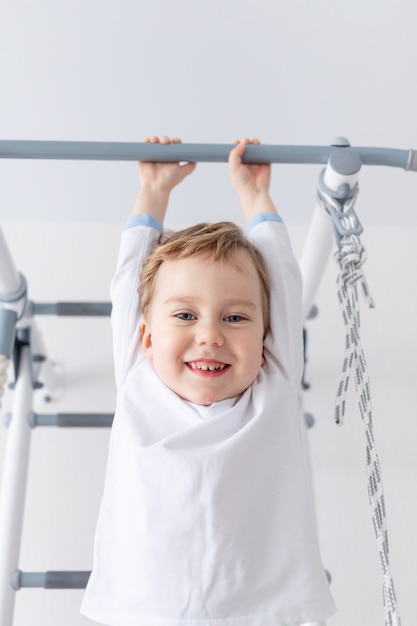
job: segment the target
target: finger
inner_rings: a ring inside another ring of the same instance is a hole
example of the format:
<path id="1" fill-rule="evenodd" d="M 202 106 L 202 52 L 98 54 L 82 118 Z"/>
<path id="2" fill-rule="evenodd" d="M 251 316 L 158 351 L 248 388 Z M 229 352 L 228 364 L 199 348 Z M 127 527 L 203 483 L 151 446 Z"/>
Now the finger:
<path id="1" fill-rule="evenodd" d="M 177 143 L 175 144 L 182 143 L 182 141 L 179 137 L 175 137 L 172 139 L 172 143 Z"/>
<path id="2" fill-rule="evenodd" d="M 241 158 L 246 148 L 246 144 L 242 143 L 239 141 L 231 151 L 229 155 L 229 163 L 235 166 L 236 166 L 241 162 Z"/>
<path id="3" fill-rule="evenodd" d="M 191 174 L 195 169 L 197 165 L 197 163 L 195 162 L 188 162 L 181 166 L 181 171 L 183 172 L 184 176 L 187 176 Z"/>
<path id="4" fill-rule="evenodd" d="M 252 139 L 251 143 L 254 145 L 259 145 L 261 143 L 259 139 L 257 138 L 253 138 L 255 139 Z"/>
<path id="5" fill-rule="evenodd" d="M 159 140 L 161 144 L 168 144 L 172 142 L 168 136 L 162 136 Z"/>

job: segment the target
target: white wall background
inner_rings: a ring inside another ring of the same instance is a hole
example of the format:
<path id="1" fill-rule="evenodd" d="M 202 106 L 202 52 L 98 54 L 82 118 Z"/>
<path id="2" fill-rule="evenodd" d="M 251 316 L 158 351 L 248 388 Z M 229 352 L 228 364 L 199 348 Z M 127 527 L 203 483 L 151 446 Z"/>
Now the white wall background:
<path id="1" fill-rule="evenodd" d="M 353 145 L 401 148 L 417 147 L 415 66 L 417 58 L 415 32 L 417 5 L 411 0 L 314 0 L 224 0 L 198 1 L 86 0 L 21 0 L 9 2 L 0 2 L 0 139 L 136 141 L 151 133 L 180 135 L 187 142 L 225 143 L 243 135 L 258 136 L 270 144 L 328 145 L 336 135 L 346 135 Z M 367 167 L 362 171 L 357 209 L 365 228 L 363 239 L 368 252 L 366 274 L 378 308 L 362 313 L 363 338 L 373 386 L 375 431 L 384 473 L 392 563 L 403 624 L 413 624 L 416 611 L 417 510 L 415 441 L 417 436 L 415 397 L 417 335 L 415 285 L 417 220 L 416 214 L 417 176 L 400 170 Z M 129 213 L 137 188 L 136 166 L 132 163 L 5 161 L 0 162 L 0 220 L 17 265 L 28 280 L 30 297 L 36 301 L 106 299 L 117 252 L 119 231 Z M 330 262 L 316 299 L 321 315 L 308 325 L 310 333 L 308 378 L 312 388 L 306 394 L 306 408 L 317 417 L 310 441 L 323 560 L 333 576 L 333 592 L 340 612 L 328 621 L 331 626 L 371 626 L 383 623 L 378 558 L 367 504 L 363 434 L 353 395 L 344 429 L 336 429 L 331 419 L 343 349 L 343 331 L 335 295 L 335 267 Z M 33 433 L 27 501 L 20 565 L 22 570 L 90 569 L 94 526 L 103 482 L 108 432 L 36 429 Z M 64 394 L 54 405 L 45 407 L 40 393 L 36 401 L 36 410 L 113 410 L 114 394 L 108 320 L 71 320 L 42 318 L 40 322 L 51 358 L 63 365 Z M 181 226 L 197 220 L 241 219 L 224 164 L 200 164 L 192 178 L 175 192 L 168 218 L 169 226 Z M 318 166 L 274 166 L 272 191 L 299 254 L 313 205 Z M 90 622 L 77 614 L 82 592 L 23 590 L 17 594 L 15 626 L 83 626 Z M 0 463 L 7 441 L 7 430 L 0 429 Z M 8 391 L 1 412 L 11 407 L 13 394 Z"/>

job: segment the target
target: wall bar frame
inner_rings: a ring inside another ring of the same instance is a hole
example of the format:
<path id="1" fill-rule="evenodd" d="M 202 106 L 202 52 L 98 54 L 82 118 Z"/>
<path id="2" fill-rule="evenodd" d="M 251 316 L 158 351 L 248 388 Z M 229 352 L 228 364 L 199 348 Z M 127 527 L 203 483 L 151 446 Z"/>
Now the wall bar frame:
<path id="1" fill-rule="evenodd" d="M 33 315 L 39 314 L 74 315 L 109 315 L 110 303 L 100 303 L 92 310 L 85 306 L 81 314 L 69 303 L 60 303 L 66 306 L 46 305 L 27 307 L 26 283 L 15 267 L 0 228 L 0 309 L 16 314 L 3 316 L 3 350 L 7 353 L 16 327 L 16 336 L 23 335 L 27 338 L 20 342 L 21 355 L 18 365 L 12 418 L 10 422 L 0 495 L 0 625 L 13 626 L 15 591 L 23 586 L 45 586 L 55 588 L 66 586 L 71 573 L 53 573 L 45 583 L 43 574 L 23 574 L 18 568 L 27 477 L 31 429 L 37 425 L 79 426 L 79 419 L 86 420 L 85 416 L 33 416 L 32 404 L 36 365 L 34 356 L 45 354 Z M 0 140 L 0 159 L 42 159 L 64 160 L 186 162 L 227 162 L 233 144 L 166 144 L 107 142 L 41 141 Z M 336 196 L 342 187 L 354 188 L 362 165 L 397 167 L 409 171 L 417 171 L 417 151 L 385 148 L 363 148 L 351 147 L 347 139 L 338 136 L 330 146 L 247 145 L 243 161 L 249 163 L 321 164 L 325 165 L 320 179 L 328 191 Z M 333 243 L 333 228 L 330 218 L 316 201 L 300 264 L 304 282 L 304 314 L 307 318 Z M 78 572 L 76 584 L 71 578 L 69 587 L 82 587 L 88 578 L 89 572 Z M 111 426 L 112 415 L 104 415 L 89 426 Z M 325 626 L 321 621 L 314 626 Z"/>

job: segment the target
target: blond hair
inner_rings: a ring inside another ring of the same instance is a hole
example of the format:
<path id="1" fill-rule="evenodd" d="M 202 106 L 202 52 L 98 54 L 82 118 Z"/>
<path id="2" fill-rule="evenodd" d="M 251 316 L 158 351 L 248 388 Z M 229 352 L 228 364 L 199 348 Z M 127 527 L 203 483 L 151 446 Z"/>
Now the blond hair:
<path id="1" fill-rule="evenodd" d="M 159 268 L 164 261 L 183 259 L 198 255 L 202 256 L 210 263 L 231 261 L 239 270 L 240 266 L 236 257 L 238 251 L 245 251 L 253 261 L 260 280 L 264 328 L 264 337 L 268 333 L 270 326 L 270 283 L 264 260 L 260 252 L 246 237 L 241 228 L 233 223 L 225 221 L 211 224 L 201 223 L 173 233 L 162 233 L 158 246 L 146 258 L 142 268 L 138 291 L 141 301 L 142 310 L 145 318 L 150 307 L 155 287 L 156 278 Z"/>

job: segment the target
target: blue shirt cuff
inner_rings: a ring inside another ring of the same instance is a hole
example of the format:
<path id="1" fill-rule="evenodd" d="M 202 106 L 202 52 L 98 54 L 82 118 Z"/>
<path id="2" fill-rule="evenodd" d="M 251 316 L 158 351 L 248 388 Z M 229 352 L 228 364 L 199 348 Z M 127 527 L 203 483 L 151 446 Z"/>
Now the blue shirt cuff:
<path id="1" fill-rule="evenodd" d="M 147 226 L 155 229 L 162 232 L 162 226 L 160 222 L 155 218 L 147 214 L 140 214 L 142 215 L 137 215 L 130 217 L 125 226 L 124 230 L 138 226 Z"/>
<path id="2" fill-rule="evenodd" d="M 125 230 L 131 228 L 138 226 L 147 226 L 155 229 L 162 232 L 162 226 L 160 222 L 155 218 L 147 214 L 143 214 L 130 217 L 125 226 Z M 258 224 L 262 222 L 269 221 L 283 222 L 282 218 L 278 214 L 270 213 L 260 213 L 255 216 L 248 225 L 247 232 L 248 232 Z"/>
<path id="3" fill-rule="evenodd" d="M 250 221 L 247 227 L 247 232 L 248 232 L 253 229 L 256 225 L 262 222 L 269 221 L 273 221 L 283 223 L 282 217 L 277 214 L 273 213 L 259 213 Z"/>

